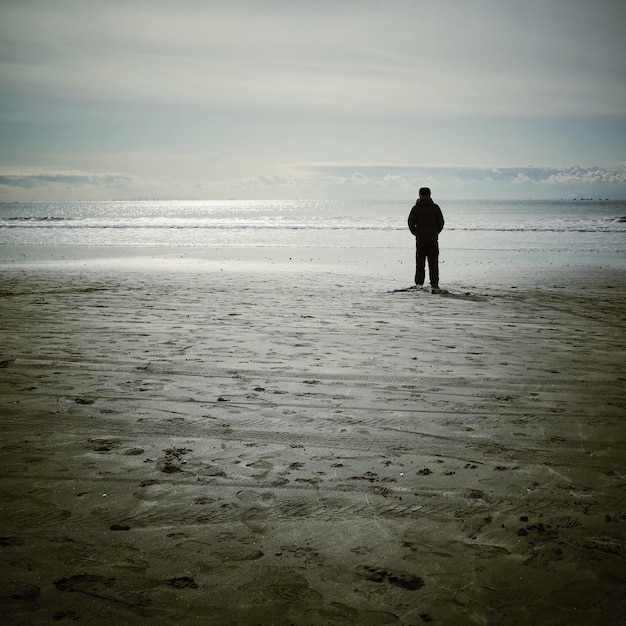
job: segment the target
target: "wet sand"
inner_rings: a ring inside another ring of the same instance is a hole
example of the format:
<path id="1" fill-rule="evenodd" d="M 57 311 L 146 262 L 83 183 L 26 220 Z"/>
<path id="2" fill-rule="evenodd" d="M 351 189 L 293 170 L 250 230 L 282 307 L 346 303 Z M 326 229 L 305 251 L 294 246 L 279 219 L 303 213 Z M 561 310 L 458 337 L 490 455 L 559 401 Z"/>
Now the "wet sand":
<path id="1" fill-rule="evenodd" d="M 364 273 L 294 264 L 139 261 L 135 259 L 4 265 L 0 279 L 0 403 L 2 428 L 0 494 L 0 616 L 5 624 L 217 624 L 221 625 L 538 624 L 620 624 L 626 612 L 626 442 L 626 283 L 623 273 L 591 268 L 554 272 L 539 285 L 488 281 L 478 274 L 472 284 L 450 283 L 447 293 L 393 292 L 407 282 L 367 278 Z"/>

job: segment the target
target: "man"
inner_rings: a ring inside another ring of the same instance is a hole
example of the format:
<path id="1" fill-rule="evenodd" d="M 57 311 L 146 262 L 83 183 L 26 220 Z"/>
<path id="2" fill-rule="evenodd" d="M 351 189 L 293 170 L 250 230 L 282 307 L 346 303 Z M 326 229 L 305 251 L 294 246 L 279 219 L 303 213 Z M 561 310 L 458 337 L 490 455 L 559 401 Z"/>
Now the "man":
<path id="1" fill-rule="evenodd" d="M 425 263 L 428 258 L 429 276 L 432 290 L 439 290 L 439 279 L 438 258 L 439 254 L 438 237 L 444 226 L 444 219 L 440 207 L 431 200 L 431 189 L 424 187 L 419 189 L 419 197 L 409 214 L 408 225 L 411 232 L 416 238 L 416 267 L 415 282 L 418 287 L 423 287 L 425 276 Z"/>

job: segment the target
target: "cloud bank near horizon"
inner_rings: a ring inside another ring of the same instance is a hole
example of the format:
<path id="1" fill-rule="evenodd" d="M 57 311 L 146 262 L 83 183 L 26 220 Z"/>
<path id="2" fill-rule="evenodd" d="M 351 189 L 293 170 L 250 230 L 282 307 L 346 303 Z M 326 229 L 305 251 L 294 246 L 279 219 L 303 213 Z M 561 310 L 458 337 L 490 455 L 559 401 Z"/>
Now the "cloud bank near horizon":
<path id="1" fill-rule="evenodd" d="M 414 195 L 418 186 L 429 185 L 436 189 L 439 197 L 495 198 L 508 188 L 508 197 L 523 197 L 548 198 L 563 197 L 563 190 L 571 191 L 565 197 L 587 196 L 625 199 L 626 181 L 626 162 L 613 168 L 573 166 L 557 168 L 551 167 L 479 167 L 309 163 L 296 163 L 284 167 L 280 174 L 263 175 L 231 181 L 214 187 L 210 184 L 196 187 L 193 196 L 185 195 L 186 182 L 169 179 L 147 180 L 120 172 L 86 172 L 77 170 L 57 171 L 36 169 L 28 170 L 10 170 L 0 168 L 0 199 L 6 201 L 10 198 L 34 200 L 47 194 L 62 199 L 165 199 L 224 199 L 232 196 L 234 191 L 244 191 L 243 198 L 286 198 L 300 196 L 303 190 L 313 191 L 313 197 L 329 198 L 345 196 L 391 198 Z M 146 191 L 160 185 L 160 193 L 155 196 L 146 195 Z"/>

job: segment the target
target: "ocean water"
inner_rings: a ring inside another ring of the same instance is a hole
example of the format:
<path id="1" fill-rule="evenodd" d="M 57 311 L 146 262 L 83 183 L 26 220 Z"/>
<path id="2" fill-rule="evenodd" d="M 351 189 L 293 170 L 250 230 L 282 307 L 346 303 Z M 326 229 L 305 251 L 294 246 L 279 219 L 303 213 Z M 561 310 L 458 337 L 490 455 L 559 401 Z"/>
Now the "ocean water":
<path id="1" fill-rule="evenodd" d="M 414 243 L 405 223 L 412 204 L 412 199 L 395 201 L 119 201 L 0 203 L 0 246 L 56 247 L 62 246 L 116 247 L 123 246 L 161 248 L 260 249 L 265 248 L 354 250 L 357 254 L 375 251 L 404 255 Z M 575 200 L 571 201 L 448 201 L 435 199 L 441 206 L 447 224 L 439 240 L 442 254 L 470 255 L 489 253 L 503 258 L 525 252 L 537 258 L 594 258 L 612 266 L 626 268 L 626 201 Z"/>

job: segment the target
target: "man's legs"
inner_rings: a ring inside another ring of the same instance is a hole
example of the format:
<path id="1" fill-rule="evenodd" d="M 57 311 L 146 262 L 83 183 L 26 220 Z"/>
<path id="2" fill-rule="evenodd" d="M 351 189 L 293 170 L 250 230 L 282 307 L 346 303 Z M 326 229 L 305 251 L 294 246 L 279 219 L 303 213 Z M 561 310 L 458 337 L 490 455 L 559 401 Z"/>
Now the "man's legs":
<path id="1" fill-rule="evenodd" d="M 439 288 L 439 273 L 438 262 L 439 250 L 437 240 L 432 242 L 429 242 L 427 254 L 428 259 L 429 275 L 431 287 L 437 289 Z"/>
<path id="2" fill-rule="evenodd" d="M 421 286 L 424 284 L 425 276 L 426 250 L 426 245 L 422 242 L 421 244 L 416 241 L 416 268 L 415 281 L 416 285 Z"/>

